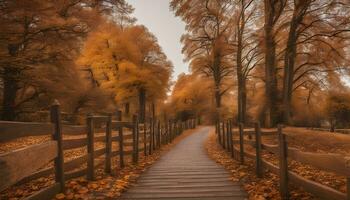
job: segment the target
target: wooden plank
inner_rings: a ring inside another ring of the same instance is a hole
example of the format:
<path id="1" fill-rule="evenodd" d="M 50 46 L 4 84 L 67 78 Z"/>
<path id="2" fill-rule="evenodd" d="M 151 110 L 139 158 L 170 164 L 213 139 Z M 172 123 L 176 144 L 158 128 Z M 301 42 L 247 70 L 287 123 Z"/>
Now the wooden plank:
<path id="1" fill-rule="evenodd" d="M 79 177 L 83 176 L 87 174 L 87 169 L 86 167 L 82 169 L 81 169 L 71 172 L 66 173 L 65 175 L 65 179 L 68 180 Z M 94 166 L 94 168 L 97 168 L 103 165 L 104 162 L 102 161 L 98 161 L 100 162 L 96 162 Z"/>
<path id="2" fill-rule="evenodd" d="M 273 164 L 263 159 L 262 160 L 262 164 L 264 169 L 267 169 L 272 173 L 276 175 L 279 175 L 280 172 L 278 171 L 280 171 L 278 167 L 279 166 L 276 166 Z"/>
<path id="3" fill-rule="evenodd" d="M 0 155 L 0 191 L 14 184 L 20 180 L 28 176 L 33 173 L 38 169 L 52 160 L 57 156 L 57 141 L 51 141 L 41 144 L 34 145 L 21 149 L 11 152 Z"/>
<path id="4" fill-rule="evenodd" d="M 82 147 L 87 145 L 87 138 L 79 138 L 77 139 L 69 139 L 63 140 L 63 149 L 65 150 L 77 148 Z"/>
<path id="5" fill-rule="evenodd" d="M 132 140 L 133 138 L 133 136 L 131 132 L 124 132 L 123 138 L 125 142 L 125 140 Z"/>
<path id="6" fill-rule="evenodd" d="M 291 182 L 295 185 L 302 188 L 304 190 L 313 194 L 314 195 L 326 200 L 345 200 L 347 199 L 346 194 L 321 184 L 307 179 L 300 176 L 293 172 L 289 171 L 288 173 L 288 177 Z"/>
<path id="7" fill-rule="evenodd" d="M 19 180 L 18 184 L 22 184 L 28 182 L 32 180 L 38 179 L 38 178 L 47 176 L 54 173 L 54 169 L 53 167 L 49 167 L 36 172 L 24 178 L 20 181 Z M 64 171 L 69 171 L 75 168 L 79 167 L 87 161 L 87 155 L 83 155 L 71 160 L 64 163 Z"/>
<path id="8" fill-rule="evenodd" d="M 273 153 L 277 155 L 279 151 L 279 149 L 278 145 L 274 145 L 264 144 L 262 142 L 262 149 L 263 149 L 271 153 Z"/>
<path id="9" fill-rule="evenodd" d="M 95 127 L 96 126 L 98 126 L 102 124 L 107 123 L 108 119 L 108 116 L 91 116 L 93 119 Z"/>
<path id="10" fill-rule="evenodd" d="M 106 140 L 106 136 L 103 135 L 101 136 L 94 137 L 94 142 L 105 142 Z"/>
<path id="11" fill-rule="evenodd" d="M 262 130 L 261 133 L 262 136 L 267 136 L 276 135 L 277 137 L 278 132 L 275 130 L 264 130 L 266 131 Z"/>
<path id="12" fill-rule="evenodd" d="M 65 179 L 68 180 L 79 177 L 83 176 L 87 174 L 87 169 L 86 167 L 82 169 L 81 169 L 71 172 L 65 173 Z"/>
<path id="13" fill-rule="evenodd" d="M 323 199 L 332 200 L 330 199 L 339 200 L 346 200 L 346 194 L 329 187 L 325 186 L 321 184 L 307 179 L 300 176 L 293 172 L 289 171 L 288 172 L 288 177 L 290 182 L 299 187 L 300 187 L 306 191 L 311 193 L 314 195 L 319 197 Z M 262 158 L 263 167 L 267 169 L 271 172 L 277 175 L 279 175 L 280 172 L 279 167 L 263 159 Z"/>
<path id="14" fill-rule="evenodd" d="M 327 153 L 319 153 L 303 152 L 297 149 L 293 148 L 289 148 L 288 151 L 288 156 L 294 160 L 306 164 L 308 164 L 319 169 L 333 172 L 343 176 L 350 177 L 350 167 L 349 160 L 348 160 L 343 156 L 339 154 Z"/>
<path id="15" fill-rule="evenodd" d="M 94 151 L 94 155 L 95 157 L 93 158 L 97 158 L 105 154 L 106 148 L 101 148 L 99 149 Z"/>
<path id="16" fill-rule="evenodd" d="M 88 156 L 87 155 L 84 155 L 80 156 L 76 158 L 71 160 L 64 163 L 64 171 L 69 171 L 75 168 L 79 167 L 87 161 Z"/>
<path id="17" fill-rule="evenodd" d="M 86 134 L 87 128 L 86 126 L 74 125 L 62 125 L 62 133 L 65 135 L 82 135 Z"/>
<path id="18" fill-rule="evenodd" d="M 47 135 L 51 135 L 53 131 L 53 127 L 54 127 L 52 123 L 47 123 L 27 122 L 20 122 L 4 121 L 0 121 L 0 142 L 3 142 L 22 137 L 33 136 Z"/>
<path id="19" fill-rule="evenodd" d="M 133 146 L 134 143 L 131 141 L 126 141 L 122 144 L 126 147 Z"/>
<path id="20" fill-rule="evenodd" d="M 111 137 L 112 142 L 119 142 L 120 138 L 120 136 L 112 136 L 112 139 Z"/>
<path id="21" fill-rule="evenodd" d="M 112 128 L 114 129 L 118 129 L 120 127 L 127 128 L 131 129 L 133 127 L 133 123 L 132 122 L 122 121 L 112 121 Z"/>
<path id="22" fill-rule="evenodd" d="M 116 151 L 112 151 L 111 153 L 111 157 L 119 156 L 120 155 L 120 151 L 118 150 Z"/>
<path id="23" fill-rule="evenodd" d="M 60 185 L 59 183 L 55 183 L 55 184 L 47 188 L 45 188 L 34 194 L 24 199 L 25 200 L 50 200 L 54 198 L 56 194 L 60 192 Z"/>
<path id="24" fill-rule="evenodd" d="M 39 171 L 35 172 L 32 174 L 22 179 L 18 182 L 17 181 L 16 185 L 20 185 L 33 180 L 43 177 L 48 176 L 54 173 L 54 168 L 52 167 L 48 167 L 50 168 L 46 168 Z"/>

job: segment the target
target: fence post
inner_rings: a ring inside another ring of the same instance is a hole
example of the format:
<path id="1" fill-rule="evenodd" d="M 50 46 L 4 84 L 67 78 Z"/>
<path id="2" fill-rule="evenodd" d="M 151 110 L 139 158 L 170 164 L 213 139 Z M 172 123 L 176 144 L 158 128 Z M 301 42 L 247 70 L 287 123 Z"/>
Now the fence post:
<path id="1" fill-rule="evenodd" d="M 241 123 L 239 123 L 239 134 L 240 150 L 240 163 L 243 164 L 244 164 L 244 135 L 243 124 Z"/>
<path id="2" fill-rule="evenodd" d="M 226 129 L 227 141 L 226 145 L 227 147 L 227 151 L 230 152 L 231 150 L 230 141 L 232 140 L 231 137 L 230 131 L 229 128 L 229 118 L 226 122 Z"/>
<path id="3" fill-rule="evenodd" d="M 158 139 L 157 144 L 158 150 L 161 146 L 161 129 L 160 120 L 158 120 L 157 129 L 157 134 L 158 136 L 157 141 Z"/>
<path id="4" fill-rule="evenodd" d="M 87 165 L 87 179 L 90 180 L 94 180 L 94 128 L 93 117 L 90 113 L 87 117 L 87 150 L 88 154 Z"/>
<path id="5" fill-rule="evenodd" d="M 261 156 L 261 132 L 260 123 L 258 122 L 256 123 L 255 124 L 255 130 L 256 154 L 256 174 L 258 178 L 261 178 L 262 176 L 263 171 L 262 167 Z"/>
<path id="6" fill-rule="evenodd" d="M 111 161 L 112 143 L 112 115 L 110 114 L 108 114 L 108 119 L 106 125 L 106 144 L 105 161 L 105 173 L 111 173 Z"/>
<path id="7" fill-rule="evenodd" d="M 153 135 L 153 120 L 154 119 L 150 118 L 150 130 L 149 134 L 150 132 L 149 138 L 150 142 L 149 140 L 149 152 L 148 152 L 150 156 L 152 153 L 153 147 L 152 143 L 153 145 L 153 138 L 154 140 Z"/>
<path id="8" fill-rule="evenodd" d="M 147 121 L 146 119 L 145 122 L 143 124 L 143 140 L 144 152 L 144 156 L 147 156 L 147 125 L 146 121 Z"/>
<path id="9" fill-rule="evenodd" d="M 223 121 L 222 124 L 222 146 L 225 150 L 226 148 L 226 136 L 225 125 L 225 121 Z"/>
<path id="10" fill-rule="evenodd" d="M 281 197 L 283 200 L 287 200 L 289 199 L 288 184 L 288 170 L 287 153 L 287 149 L 288 149 L 286 141 L 286 135 L 283 134 L 281 125 L 278 125 L 279 146 L 279 158 L 280 178 L 280 193 Z"/>
<path id="11" fill-rule="evenodd" d="M 54 125 L 54 131 L 52 137 L 53 140 L 57 141 L 57 152 L 58 150 L 57 156 L 54 160 L 55 178 L 55 182 L 58 182 L 60 185 L 60 192 L 63 192 L 65 188 L 64 167 L 64 158 L 63 154 L 62 137 L 61 127 L 60 110 L 60 105 L 58 101 L 59 100 L 55 100 L 51 107 L 50 111 L 51 117 L 51 121 Z"/>
<path id="12" fill-rule="evenodd" d="M 133 133 L 132 131 L 133 137 L 133 163 L 136 164 L 137 164 L 138 160 L 138 151 L 139 153 L 138 148 L 138 127 L 137 116 L 135 115 L 133 115 Z"/>
<path id="13" fill-rule="evenodd" d="M 119 140 L 119 154 L 120 164 L 120 168 L 124 168 L 125 164 L 124 166 L 124 151 L 123 144 L 124 146 L 123 137 L 123 128 L 121 125 L 118 130 Z M 117 113 L 117 121 L 122 121 L 122 111 L 118 110 Z"/>
<path id="14" fill-rule="evenodd" d="M 347 192 L 347 200 L 350 200 L 350 177 L 348 177 L 346 178 Z"/>
<path id="15" fill-rule="evenodd" d="M 232 118 L 229 122 L 230 137 L 230 142 L 231 140 L 230 146 L 231 150 L 230 148 L 231 152 L 231 156 L 234 160 L 235 159 L 234 148 L 233 136 L 232 125 L 233 124 L 232 120 Z"/>
<path id="16" fill-rule="evenodd" d="M 156 129 L 155 131 L 156 127 L 156 119 L 154 118 L 152 118 L 152 154 L 155 149 L 156 151 Z"/>

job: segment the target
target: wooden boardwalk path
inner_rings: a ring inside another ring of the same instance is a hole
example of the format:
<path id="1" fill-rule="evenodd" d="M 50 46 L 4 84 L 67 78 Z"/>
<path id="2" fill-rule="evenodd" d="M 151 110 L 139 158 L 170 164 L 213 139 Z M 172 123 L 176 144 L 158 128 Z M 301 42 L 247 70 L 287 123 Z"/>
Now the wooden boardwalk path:
<path id="1" fill-rule="evenodd" d="M 194 133 L 184 139 L 171 150 L 163 156 L 140 177 L 137 183 L 121 196 L 119 199 L 153 199 L 182 200 L 186 199 L 191 200 L 215 200 L 241 200 L 246 199 L 246 194 L 239 184 L 231 181 L 229 173 L 222 167 L 209 158 L 204 147 L 204 143 L 209 134 L 209 128 L 200 128 Z"/>

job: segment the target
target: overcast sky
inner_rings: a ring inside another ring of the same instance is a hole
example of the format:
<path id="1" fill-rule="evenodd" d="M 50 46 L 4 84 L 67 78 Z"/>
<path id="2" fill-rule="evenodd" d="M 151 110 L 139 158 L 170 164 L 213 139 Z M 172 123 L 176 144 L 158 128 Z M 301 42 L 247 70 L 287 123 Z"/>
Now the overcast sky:
<path id="1" fill-rule="evenodd" d="M 137 19 L 137 24 L 142 24 L 146 26 L 158 39 L 160 45 L 165 53 L 172 62 L 174 66 L 174 70 L 173 79 L 176 79 L 178 75 L 183 72 L 188 72 L 188 65 L 183 62 L 183 55 L 181 54 L 181 50 L 182 46 L 180 42 L 181 35 L 185 32 L 185 24 L 180 19 L 175 17 L 173 12 L 169 8 L 169 0 L 127 0 L 128 4 L 129 3 L 135 8 L 134 15 Z"/>

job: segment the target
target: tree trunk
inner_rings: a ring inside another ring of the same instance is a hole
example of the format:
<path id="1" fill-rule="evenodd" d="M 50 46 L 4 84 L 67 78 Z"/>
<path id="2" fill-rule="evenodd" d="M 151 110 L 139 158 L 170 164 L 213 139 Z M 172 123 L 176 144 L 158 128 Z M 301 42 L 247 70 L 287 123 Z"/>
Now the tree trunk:
<path id="1" fill-rule="evenodd" d="M 289 33 L 286 50 L 285 52 L 284 67 L 283 91 L 283 117 L 284 123 L 290 124 L 291 122 L 290 118 L 291 114 L 291 105 L 293 89 L 294 73 L 294 69 L 297 49 L 297 45 L 296 45 L 298 37 L 298 33 L 297 32 L 299 24 L 302 22 L 304 15 L 310 4 L 310 1 L 304 1 L 295 1 L 293 16 L 290 23 L 290 28 Z"/>
<path id="2" fill-rule="evenodd" d="M 243 70 L 242 57 L 243 45 L 242 43 L 243 39 L 243 35 L 245 27 L 245 5 L 243 1 L 241 1 L 242 5 L 241 10 L 241 14 L 239 19 L 237 22 L 237 28 L 238 26 L 237 33 L 237 43 L 236 64 L 236 69 L 238 84 L 238 94 L 237 98 L 238 106 L 238 122 L 244 124 L 245 122 L 246 97 L 245 88 L 246 82 L 245 84 L 245 79 Z"/>
<path id="3" fill-rule="evenodd" d="M 264 52 L 265 56 L 265 82 L 266 104 L 266 126 L 271 127 L 275 125 L 277 120 L 277 103 L 278 98 L 277 83 L 276 60 L 276 45 L 274 36 L 273 29 L 275 23 L 274 10 L 271 8 L 275 5 L 271 5 L 271 1 L 265 0 L 265 23 L 264 28 L 265 36 L 264 40 L 265 46 Z"/>
<path id="4" fill-rule="evenodd" d="M 144 88 L 140 88 L 139 91 L 139 121 L 140 123 L 144 123 L 145 121 L 146 105 L 146 90 Z"/>
<path id="5" fill-rule="evenodd" d="M 18 80 L 19 70 L 14 68 L 8 67 L 4 69 L 3 81 L 4 85 L 3 96 L 3 110 L 2 119 L 7 121 L 11 121 L 15 120 L 16 115 L 15 104 L 16 96 L 18 89 Z"/>

